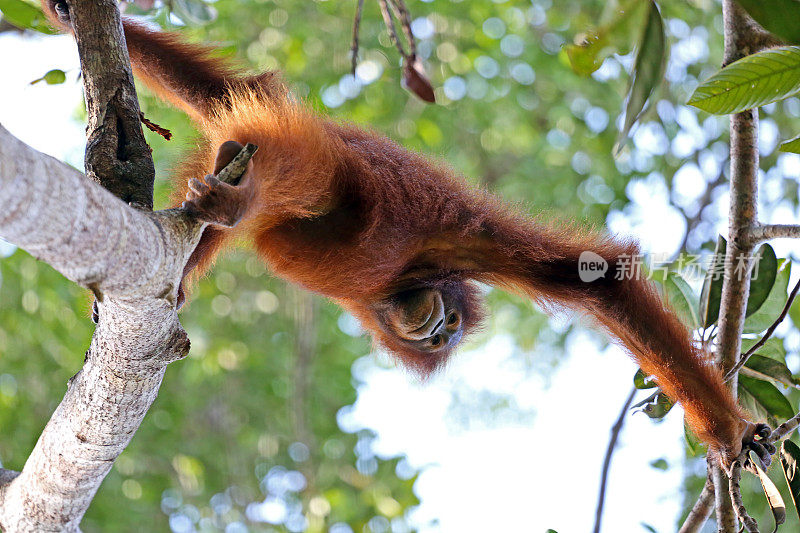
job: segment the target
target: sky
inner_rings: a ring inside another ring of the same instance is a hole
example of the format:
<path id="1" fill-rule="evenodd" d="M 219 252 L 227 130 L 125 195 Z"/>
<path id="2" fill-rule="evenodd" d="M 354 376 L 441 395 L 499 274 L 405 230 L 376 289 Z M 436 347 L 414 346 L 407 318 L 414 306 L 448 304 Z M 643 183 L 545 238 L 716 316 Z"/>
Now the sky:
<path id="1" fill-rule="evenodd" d="M 422 502 L 413 513 L 412 523 L 423 532 L 520 531 L 590 531 L 593 523 L 601 468 L 610 430 L 629 391 L 636 367 L 618 348 L 600 343 L 598 335 L 582 332 L 570 337 L 564 361 L 553 371 L 543 375 L 529 372 L 510 337 L 498 336 L 475 350 L 462 352 L 445 373 L 423 386 L 399 370 L 386 368 L 371 354 L 354 364 L 354 374 L 359 382 L 357 403 L 339 413 L 339 424 L 348 432 L 369 427 L 378 434 L 371 447 L 381 457 L 405 455 L 410 466 L 423 469 L 414 489 Z M 25 37 L 0 33 L 0 52 L 4 74 L 0 89 L 0 123 L 19 138 L 38 149 L 81 168 L 85 128 L 72 117 L 81 97 L 76 49 L 70 37 Z M 628 416 L 613 460 L 604 515 L 604 531 L 644 532 L 643 519 L 658 531 L 674 531 L 680 507 L 683 452 L 682 415 L 677 409 L 658 425 L 642 414 Z M 609 216 L 610 229 L 639 237 L 648 252 L 671 253 L 681 243 L 682 219 L 666 200 L 670 194 L 657 182 L 631 185 L 632 206 Z M 526 416 L 514 417 L 469 412 L 455 420 L 452 397 L 465 391 L 478 397 L 482 394 L 508 394 Z M 68 80 L 63 85 L 29 84 L 53 67 L 67 71 Z M 665 459 L 670 466 L 665 472 L 649 466 L 655 459 Z M 787 223 L 795 219 L 795 213 L 769 213 Z M 563 327 L 565 317 L 557 317 L 555 327 Z M 786 253 L 789 245 L 779 244 L 776 251 Z M 687 188 L 691 190 L 691 175 L 686 176 Z M 768 123 L 762 135 L 770 136 Z"/>

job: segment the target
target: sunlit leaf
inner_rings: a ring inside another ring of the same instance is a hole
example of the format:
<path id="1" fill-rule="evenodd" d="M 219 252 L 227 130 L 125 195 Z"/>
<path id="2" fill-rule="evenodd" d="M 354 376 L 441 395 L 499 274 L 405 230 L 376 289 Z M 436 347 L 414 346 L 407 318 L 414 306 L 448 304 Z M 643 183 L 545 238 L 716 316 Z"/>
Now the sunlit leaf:
<path id="1" fill-rule="evenodd" d="M 655 460 L 650 463 L 650 466 L 655 469 L 665 471 L 669 468 L 669 464 L 664 458 L 660 458 Z"/>
<path id="2" fill-rule="evenodd" d="M 797 22 L 800 18 L 800 2 L 793 0 L 771 0 L 767 2 L 756 0 L 737 0 L 737 3 L 743 7 L 751 17 L 768 31 L 789 43 L 800 44 L 800 26 Z"/>
<path id="3" fill-rule="evenodd" d="M 798 508 L 798 500 L 800 500 L 800 448 L 793 442 L 789 440 L 785 440 L 781 443 L 780 452 L 780 460 L 782 468 L 790 490 L 789 491 L 797 513 L 800 518 L 800 508 Z"/>
<path id="4" fill-rule="evenodd" d="M 30 29 L 47 34 L 55 34 L 59 32 L 52 28 L 41 10 L 37 7 L 31 4 L 21 0 L 0 0 L 0 11 L 3 15 L 3 18 L 12 24 L 20 28 L 26 29 Z"/>
<path id="5" fill-rule="evenodd" d="M 647 375 L 640 369 L 638 369 L 634 376 L 634 385 L 636 388 L 641 390 L 654 388 L 657 386 L 655 382 L 651 377 Z"/>
<path id="6" fill-rule="evenodd" d="M 692 456 L 696 457 L 706 455 L 707 447 L 698 439 L 694 433 L 684 421 L 684 434 L 685 440 L 687 444 L 688 450 Z"/>
<path id="7" fill-rule="evenodd" d="M 780 315 L 788 299 L 788 288 L 791 272 L 791 263 L 784 258 L 779 261 L 779 268 L 775 282 L 764 304 L 754 313 L 746 318 L 743 330 L 744 333 L 758 333 L 763 331 L 773 324 Z"/>
<path id="8" fill-rule="evenodd" d="M 666 394 L 659 392 L 653 400 L 643 403 L 641 411 L 651 418 L 658 419 L 663 418 L 671 410 L 674 405 L 674 403 Z"/>
<path id="9" fill-rule="evenodd" d="M 770 358 L 759 355 L 753 354 L 748 359 L 742 371 L 745 375 L 758 379 L 775 381 L 790 387 L 797 385 L 797 381 L 793 376 L 790 370 L 785 364 Z"/>
<path id="10" fill-rule="evenodd" d="M 685 324 L 691 329 L 696 329 L 700 323 L 700 318 L 698 314 L 698 299 L 694 292 L 687 282 L 678 274 L 674 272 L 669 272 L 663 284 L 666 300 L 684 324 Z"/>
<path id="11" fill-rule="evenodd" d="M 782 339 L 775 337 L 771 337 L 754 353 L 772 359 L 781 363 L 785 364 L 786 351 Z M 742 339 L 742 352 L 746 352 L 761 339 Z"/>
<path id="12" fill-rule="evenodd" d="M 706 274 L 700 297 L 699 305 L 700 323 L 703 328 L 709 328 L 718 320 L 724 275 L 724 269 L 727 241 L 721 236 L 719 236 L 711 263 Z"/>
<path id="13" fill-rule="evenodd" d="M 64 83 L 66 80 L 66 73 L 63 71 L 58 69 L 54 69 L 49 71 L 43 76 L 35 80 L 30 83 L 32 85 L 44 81 L 49 85 L 52 85 Z"/>
<path id="14" fill-rule="evenodd" d="M 768 382 L 748 377 L 740 373 L 738 390 L 740 402 L 747 409 L 758 419 L 766 419 L 771 425 L 776 425 L 777 420 L 791 418 L 794 413 L 791 404 L 775 386 Z"/>
<path id="15" fill-rule="evenodd" d="M 784 142 L 779 145 L 779 151 L 783 152 L 794 153 L 800 154 L 800 135 L 790 140 Z"/>
<path id="16" fill-rule="evenodd" d="M 578 74 L 587 76 L 596 71 L 607 57 L 615 53 L 624 54 L 628 52 L 645 15 L 644 7 L 648 4 L 640 0 L 629 0 L 617 11 L 615 16 L 607 23 L 594 30 L 585 33 L 576 37 L 575 44 L 565 45 L 565 50 L 571 67 Z"/>
<path id="17" fill-rule="evenodd" d="M 761 460 L 753 458 L 754 454 L 750 453 L 750 459 L 752 464 L 760 481 L 769 505 L 772 512 L 776 527 L 784 523 L 786 519 L 786 507 L 780 492 L 759 464 Z"/>
<path id="18" fill-rule="evenodd" d="M 631 128 L 639 117 L 654 89 L 661 81 L 666 59 L 666 43 L 663 24 L 657 5 L 653 2 L 649 2 L 649 9 L 644 29 L 640 40 L 627 94 L 627 102 L 624 123 L 618 139 L 618 145 L 626 138 Z"/>
<path id="19" fill-rule="evenodd" d="M 687 103 L 712 114 L 730 114 L 761 106 L 783 99 L 796 93 L 800 88 L 800 46 L 788 46 L 762 51 L 748 56 L 726 66 L 710 78 L 699 85 Z"/>
<path id="20" fill-rule="evenodd" d="M 754 253 L 749 294 L 746 311 L 746 316 L 750 316 L 756 312 L 765 302 L 776 281 L 778 262 L 774 250 L 770 245 L 765 243 Z"/>

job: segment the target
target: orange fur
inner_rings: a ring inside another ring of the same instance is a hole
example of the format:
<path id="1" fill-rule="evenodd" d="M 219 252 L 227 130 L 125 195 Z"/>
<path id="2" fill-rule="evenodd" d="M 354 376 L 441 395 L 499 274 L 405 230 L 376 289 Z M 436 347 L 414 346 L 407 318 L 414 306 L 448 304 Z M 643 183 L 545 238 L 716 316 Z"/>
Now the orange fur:
<path id="1" fill-rule="evenodd" d="M 642 279 L 615 279 L 624 269 L 624 258 L 639 251 L 635 245 L 584 231 L 545 225 L 513 212 L 495 196 L 472 188 L 449 170 L 406 150 L 380 135 L 326 120 L 293 99 L 275 73 L 245 77 L 206 48 L 125 20 L 124 27 L 135 71 L 158 94 L 193 115 L 204 135 L 202 143 L 186 160 L 177 178 L 176 202 L 185 196 L 187 179 L 210 173 L 214 167 L 215 147 L 228 140 L 259 145 L 252 172 L 257 184 L 257 199 L 241 224 L 232 230 L 210 228 L 194 255 L 199 271 L 205 270 L 232 235 L 251 238 L 257 252 L 277 275 L 333 299 L 357 317 L 379 343 L 400 357 L 410 367 L 427 373 L 444 364 L 449 351 L 434 354 L 413 350 L 388 331 L 376 314 L 374 305 L 417 283 L 435 287 L 453 296 L 463 308 L 467 333 L 480 321 L 481 311 L 475 281 L 494 284 L 525 295 L 546 306 L 566 307 L 587 313 L 623 344 L 646 373 L 653 375 L 664 392 L 684 406 L 688 422 L 701 439 L 727 459 L 739 452 L 747 426 L 743 413 L 723 383 L 719 371 L 694 348 L 688 331 L 662 302 L 652 284 Z M 601 255 L 610 264 L 606 277 L 588 284 L 578 278 L 578 256 L 586 249 Z"/>

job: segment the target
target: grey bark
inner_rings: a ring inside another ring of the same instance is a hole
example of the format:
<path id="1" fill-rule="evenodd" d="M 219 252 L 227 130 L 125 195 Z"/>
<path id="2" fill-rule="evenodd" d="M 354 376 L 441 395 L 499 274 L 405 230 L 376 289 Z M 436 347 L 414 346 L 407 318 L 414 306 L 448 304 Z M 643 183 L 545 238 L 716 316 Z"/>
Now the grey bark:
<path id="1" fill-rule="evenodd" d="M 190 343 L 177 318 L 174 303 L 183 268 L 204 227 L 178 209 L 153 213 L 135 210 L 96 183 L 70 167 L 25 145 L 0 126 L 0 225 L 0 237 L 19 246 L 48 263 L 70 279 L 94 290 L 99 302 L 100 319 L 89 348 L 84 368 L 69 381 L 64 399 L 53 414 L 20 473 L 0 471 L 0 526 L 5 532 L 30 531 L 78 531 L 79 523 L 105 475 L 130 441 L 158 391 L 166 365 L 187 355 Z"/>
<path id="2" fill-rule="evenodd" d="M 150 149 L 145 140 L 141 125 L 141 115 L 135 89 L 128 52 L 116 0 L 96 0 L 88 1 L 66 0 L 80 56 L 88 115 L 85 173 L 122 200 L 152 210 L 153 200 L 153 187 L 155 172 Z"/>

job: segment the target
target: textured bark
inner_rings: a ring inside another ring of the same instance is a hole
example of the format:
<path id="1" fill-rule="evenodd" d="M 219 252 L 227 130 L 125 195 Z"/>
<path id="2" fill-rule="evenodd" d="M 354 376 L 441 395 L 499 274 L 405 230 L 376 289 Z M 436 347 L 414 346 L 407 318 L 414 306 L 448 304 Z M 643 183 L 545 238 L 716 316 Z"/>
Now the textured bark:
<path id="1" fill-rule="evenodd" d="M 800 238 L 800 225 L 786 224 L 760 224 L 750 229 L 748 237 L 754 245 L 765 241 L 777 238 Z"/>
<path id="2" fill-rule="evenodd" d="M 70 279 L 91 288 L 97 296 L 101 317 L 89 348 L 84 368 L 69 381 L 66 394 L 45 428 L 21 473 L 0 471 L 0 526 L 5 531 L 75 531 L 105 475 L 130 441 L 158 391 L 166 365 L 188 354 L 189 342 L 177 318 L 174 304 L 177 287 L 185 264 L 204 227 L 178 210 L 153 213 L 135 210 L 92 181 L 70 167 L 25 145 L 0 127 L 0 225 L 0 237 L 18 245 L 48 263 Z"/>
<path id="3" fill-rule="evenodd" d="M 741 352 L 741 338 L 744 322 L 750 282 L 750 267 L 754 245 L 749 232 L 758 225 L 757 206 L 759 156 L 757 143 L 758 131 L 758 110 L 754 109 L 730 116 L 730 189 L 729 232 L 719 316 L 718 355 L 723 372 L 727 373 L 736 364 Z M 756 33 L 754 23 L 733 0 L 723 0 L 723 9 L 725 49 L 723 63 L 726 65 L 757 50 L 762 45 L 754 41 Z M 720 532 L 733 533 L 737 528 L 737 521 L 731 500 L 728 496 L 728 480 L 715 463 L 711 468 L 711 475 L 715 488 L 717 524 Z M 728 382 L 735 396 L 737 388 L 737 377 L 735 374 Z"/>
<path id="4" fill-rule="evenodd" d="M 151 209 L 153 204 L 153 185 L 155 172 L 150 149 L 145 141 L 140 120 L 140 113 L 128 53 L 116 0 L 97 0 L 87 1 L 67 0 L 68 6 L 80 57 L 88 115 L 85 169 L 87 175 L 125 202 Z"/>

